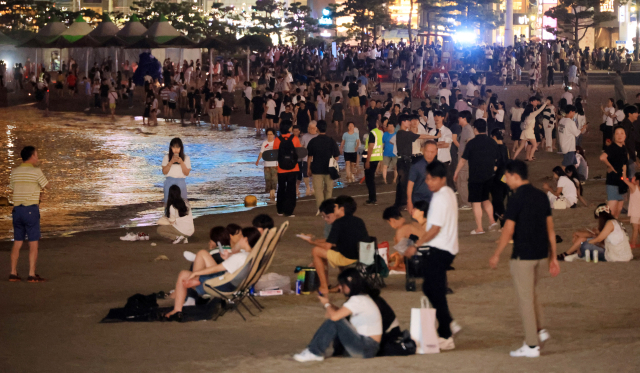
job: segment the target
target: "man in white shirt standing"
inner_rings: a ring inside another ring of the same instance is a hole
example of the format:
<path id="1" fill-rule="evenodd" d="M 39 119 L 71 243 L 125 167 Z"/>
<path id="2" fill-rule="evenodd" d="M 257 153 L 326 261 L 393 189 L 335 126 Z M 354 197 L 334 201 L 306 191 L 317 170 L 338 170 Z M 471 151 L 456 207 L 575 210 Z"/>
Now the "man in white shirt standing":
<path id="1" fill-rule="evenodd" d="M 451 350 L 455 348 L 450 325 L 452 321 L 446 297 L 447 287 L 447 279 L 446 272 L 455 258 L 459 250 L 458 237 L 458 206 L 456 196 L 452 189 L 447 186 L 447 167 L 441 162 L 436 160 L 428 164 L 426 169 L 427 173 L 426 180 L 427 185 L 433 193 L 428 210 L 426 232 L 422 234 L 412 247 L 408 248 L 404 255 L 408 257 L 415 255 L 419 247 L 425 247 L 429 249 L 422 250 L 424 275 L 423 291 L 435 309 L 438 322 L 438 329 L 440 350 Z"/>
<path id="2" fill-rule="evenodd" d="M 450 147 L 453 141 L 452 134 L 451 130 L 443 125 L 444 115 L 441 111 L 434 111 L 434 117 L 437 133 L 435 134 L 440 133 L 441 135 L 437 140 L 437 144 L 438 150 L 437 159 L 448 167 L 451 161 Z"/>
<path id="3" fill-rule="evenodd" d="M 567 103 L 567 105 L 573 105 L 573 96 L 571 92 L 569 92 L 569 87 L 565 87 L 564 90 L 565 91 L 562 95 L 561 98 L 562 98 L 566 99 Z"/>
<path id="4" fill-rule="evenodd" d="M 562 163 L 563 168 L 568 166 L 577 164 L 576 151 L 576 140 L 577 136 L 581 135 L 587 126 L 583 127 L 583 131 L 579 131 L 573 118 L 576 113 L 576 107 L 572 105 L 568 105 L 565 109 L 567 113 L 563 119 L 562 118 L 558 124 L 558 133 L 559 140 L 564 157 Z"/>
<path id="5" fill-rule="evenodd" d="M 441 83 L 441 88 L 438 90 L 437 95 L 441 97 L 445 97 L 447 106 L 449 106 L 449 102 L 451 94 L 451 92 L 447 87 L 446 81 Z"/>

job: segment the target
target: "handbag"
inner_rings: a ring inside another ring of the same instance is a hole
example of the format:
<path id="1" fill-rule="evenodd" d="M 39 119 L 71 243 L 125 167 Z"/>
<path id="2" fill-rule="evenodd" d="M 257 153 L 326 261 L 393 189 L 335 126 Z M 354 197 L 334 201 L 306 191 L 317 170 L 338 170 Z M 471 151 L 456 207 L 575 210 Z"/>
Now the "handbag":
<path id="1" fill-rule="evenodd" d="M 332 180 L 336 180 L 340 178 L 338 162 L 332 157 L 329 162 L 329 174 Z"/>
<path id="2" fill-rule="evenodd" d="M 436 310 L 430 307 L 428 299 L 424 295 L 421 299 L 421 308 L 411 308 L 411 315 L 410 332 L 411 338 L 416 342 L 416 353 L 421 354 L 440 353 L 437 331 L 436 333 Z"/>
<path id="3" fill-rule="evenodd" d="M 559 196 L 554 202 L 553 205 L 553 209 L 560 210 L 569 208 L 568 207 L 568 201 L 563 196 Z"/>
<path id="4" fill-rule="evenodd" d="M 158 225 L 172 225 L 170 221 L 166 216 L 162 216 L 157 222 Z"/>

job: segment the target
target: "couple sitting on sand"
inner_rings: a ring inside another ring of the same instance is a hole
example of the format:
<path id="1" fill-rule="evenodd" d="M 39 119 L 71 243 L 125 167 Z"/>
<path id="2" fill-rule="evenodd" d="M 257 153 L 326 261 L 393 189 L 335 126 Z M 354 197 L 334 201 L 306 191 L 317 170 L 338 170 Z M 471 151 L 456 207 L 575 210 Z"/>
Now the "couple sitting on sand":
<path id="1" fill-rule="evenodd" d="M 191 271 L 185 270 L 181 271 L 177 280 L 175 290 L 171 296 L 175 299 L 174 310 L 164 316 L 170 321 L 179 321 L 183 318 L 182 311 L 187 295 L 187 289 L 194 288 L 200 297 L 205 294 L 204 283 L 208 280 L 223 275 L 228 272 L 233 273 L 244 265 L 253 247 L 259 239 L 263 231 L 274 226 L 272 218 L 267 215 L 258 215 L 253 221 L 253 227 L 241 228 L 233 223 L 226 227 L 215 227 L 211 229 L 210 234 L 209 250 L 201 250 L 195 256 Z M 235 287 L 230 282 L 219 287 L 218 290 L 225 292 L 234 291 Z M 185 257 L 189 258 L 194 254 L 185 252 Z M 223 247 L 217 252 L 212 249 L 216 247 Z"/>

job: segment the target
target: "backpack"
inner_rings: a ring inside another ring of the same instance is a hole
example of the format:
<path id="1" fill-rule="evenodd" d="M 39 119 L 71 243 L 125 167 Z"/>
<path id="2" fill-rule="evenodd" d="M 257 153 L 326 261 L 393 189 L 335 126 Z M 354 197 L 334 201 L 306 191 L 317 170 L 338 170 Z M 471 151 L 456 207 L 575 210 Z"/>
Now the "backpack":
<path id="1" fill-rule="evenodd" d="M 286 170 L 292 170 L 296 167 L 298 160 L 296 149 L 293 143 L 293 135 L 290 135 L 289 138 L 284 138 L 283 136 L 279 136 L 280 143 L 278 151 L 278 165 L 281 169 Z"/>

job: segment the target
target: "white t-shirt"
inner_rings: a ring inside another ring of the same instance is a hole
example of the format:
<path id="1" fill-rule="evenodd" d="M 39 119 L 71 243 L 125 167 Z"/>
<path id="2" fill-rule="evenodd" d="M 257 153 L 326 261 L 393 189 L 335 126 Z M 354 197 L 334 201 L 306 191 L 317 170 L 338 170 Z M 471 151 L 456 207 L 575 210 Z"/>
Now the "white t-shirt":
<path id="1" fill-rule="evenodd" d="M 484 115 L 485 111 L 480 109 L 477 109 L 476 112 L 476 119 L 480 119 L 487 120 L 484 117 Z"/>
<path id="2" fill-rule="evenodd" d="M 458 237 L 458 205 L 456 196 L 452 189 L 447 186 L 445 186 L 433 194 L 428 210 L 426 231 L 429 231 L 433 225 L 440 227 L 440 232 L 430 241 L 424 244 L 449 252 L 453 255 L 457 254 L 459 250 Z"/>
<path id="3" fill-rule="evenodd" d="M 173 227 L 186 236 L 191 236 L 195 232 L 192 213 L 190 207 L 186 216 L 180 217 L 178 211 L 175 207 L 172 206 L 169 208 L 170 214 L 169 218 L 172 223 Z"/>
<path id="4" fill-rule="evenodd" d="M 437 95 L 441 97 L 445 97 L 446 99 L 446 104 L 449 105 L 449 100 L 451 95 L 451 91 L 449 89 L 443 88 L 439 90 L 438 89 Z"/>
<path id="5" fill-rule="evenodd" d="M 374 336 L 378 336 L 383 334 L 382 327 L 382 318 L 379 310 L 375 302 L 367 295 L 356 295 L 349 298 L 343 305 L 343 306 L 351 311 L 350 322 L 355 328 L 358 334 L 369 337 Z"/>
<path id="6" fill-rule="evenodd" d="M 570 205 L 576 204 L 578 200 L 577 195 L 577 189 L 575 183 L 566 176 L 561 176 L 558 181 L 557 186 L 558 188 L 562 188 L 562 195 L 566 198 Z"/>
<path id="7" fill-rule="evenodd" d="M 615 113 L 617 122 L 622 122 L 624 120 L 625 116 L 623 110 L 617 110 Z"/>
<path id="8" fill-rule="evenodd" d="M 571 119 L 564 117 L 558 124 L 558 135 L 561 147 L 563 154 L 576 151 L 576 137 L 582 133 L 577 129 L 576 123 Z"/>
<path id="9" fill-rule="evenodd" d="M 260 153 L 262 153 L 268 151 L 273 150 L 274 142 L 269 142 L 266 140 L 262 143 Z M 264 167 L 276 167 L 277 165 L 277 161 L 264 161 Z"/>
<path id="10" fill-rule="evenodd" d="M 572 105 L 573 103 L 573 96 L 570 92 L 566 91 L 568 92 L 564 92 L 561 97 L 562 98 L 566 99 L 568 105 Z"/>
<path id="11" fill-rule="evenodd" d="M 496 122 L 504 123 L 504 117 L 505 113 L 504 110 L 500 109 L 496 112 L 495 117 Z"/>
<path id="12" fill-rule="evenodd" d="M 244 92 L 247 99 L 251 100 L 252 98 L 252 87 L 250 86 L 248 86 L 244 88 Z"/>
<path id="13" fill-rule="evenodd" d="M 605 113 L 603 116 L 603 120 L 606 124 L 608 126 L 613 126 L 613 118 L 610 117 L 610 115 L 615 113 L 615 109 L 612 107 L 607 107 L 603 109 Z"/>
<path id="14" fill-rule="evenodd" d="M 173 163 L 175 164 L 172 164 L 170 170 L 166 175 L 166 177 L 181 178 L 186 178 L 186 175 L 183 173 L 181 165 L 177 163 Z M 191 169 L 190 159 L 189 156 L 185 156 L 184 163 L 189 170 Z M 165 155 L 162 162 L 162 167 L 166 166 L 169 162 L 169 158 L 168 155 Z"/>
<path id="15" fill-rule="evenodd" d="M 227 259 L 222 262 L 223 267 L 225 268 L 228 273 L 232 273 L 236 271 L 242 267 L 246 261 L 248 257 L 249 253 L 243 251 L 238 252 L 232 255 Z"/>
<path id="16" fill-rule="evenodd" d="M 266 104 L 267 110 L 267 115 L 275 115 L 276 113 L 275 111 L 276 103 L 273 99 L 269 99 Z"/>
<path id="17" fill-rule="evenodd" d="M 451 162 L 451 148 L 449 147 L 447 148 L 438 148 L 437 153 L 437 159 L 441 162 Z M 452 139 L 452 133 L 450 129 L 443 125 L 439 130 L 442 136 L 436 141 L 443 142 L 451 144 L 453 140 Z"/>
<path id="18" fill-rule="evenodd" d="M 235 86 L 236 84 L 235 79 L 232 78 L 228 78 L 226 82 L 227 87 L 229 92 L 234 92 Z"/>
<path id="19" fill-rule="evenodd" d="M 510 109 L 511 117 L 511 121 L 517 122 L 521 122 L 522 119 L 522 115 L 524 111 L 524 108 L 513 107 Z"/>

